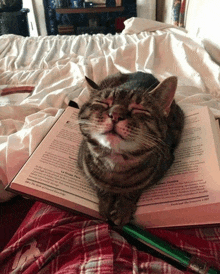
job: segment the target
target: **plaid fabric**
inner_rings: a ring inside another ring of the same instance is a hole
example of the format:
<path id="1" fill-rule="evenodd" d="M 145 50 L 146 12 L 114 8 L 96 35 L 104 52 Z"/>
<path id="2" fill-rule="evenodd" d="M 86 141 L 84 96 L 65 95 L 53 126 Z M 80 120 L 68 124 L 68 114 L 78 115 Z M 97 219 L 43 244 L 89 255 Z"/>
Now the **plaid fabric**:
<path id="1" fill-rule="evenodd" d="M 62 274 L 75 273 L 86 274 L 99 273 L 103 274 L 108 273 L 170 273 L 184 273 L 162 260 L 142 251 L 138 251 L 136 247 L 129 245 L 127 241 L 119 234 L 111 229 L 108 224 L 101 221 L 95 220 L 72 214 L 42 203 L 36 202 L 19 228 L 9 243 L 0 255 L 0 274 L 19 273 L 32 274 L 37 273 L 44 274 L 49 273 Z M 212 264 L 220 269 L 220 226 L 206 228 L 169 230 L 165 229 L 152 229 L 151 232 L 158 236 Z"/>

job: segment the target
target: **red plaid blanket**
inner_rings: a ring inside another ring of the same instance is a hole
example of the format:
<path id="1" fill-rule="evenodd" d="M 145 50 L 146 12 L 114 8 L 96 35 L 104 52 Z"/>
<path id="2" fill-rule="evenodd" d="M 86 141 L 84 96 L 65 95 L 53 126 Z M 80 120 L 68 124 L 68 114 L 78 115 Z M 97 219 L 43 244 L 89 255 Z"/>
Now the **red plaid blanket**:
<path id="1" fill-rule="evenodd" d="M 36 202 L 15 234 L 4 250 L 0 254 L 0 274 L 19 273 L 32 274 L 37 273 L 44 274 L 49 273 L 62 274 L 73 273 L 88 274 L 122 273 L 184 273 L 162 260 L 142 251 L 131 245 L 119 234 L 113 230 L 109 225 L 104 222 L 87 218 L 69 213 L 48 205 L 42 203 Z M 220 270 L 220 226 L 207 228 L 183 229 L 170 230 L 164 229 L 156 229 L 150 231 L 160 237 L 202 259 L 207 261 Z"/>

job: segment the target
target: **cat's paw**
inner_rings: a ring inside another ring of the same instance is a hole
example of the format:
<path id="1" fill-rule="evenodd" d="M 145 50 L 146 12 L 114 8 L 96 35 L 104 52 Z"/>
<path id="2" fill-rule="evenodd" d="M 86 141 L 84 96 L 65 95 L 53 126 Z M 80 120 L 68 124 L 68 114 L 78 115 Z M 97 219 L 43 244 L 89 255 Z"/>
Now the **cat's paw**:
<path id="1" fill-rule="evenodd" d="M 118 212 L 116 210 L 112 210 L 114 211 L 110 212 L 110 220 L 117 226 L 122 226 L 128 223 L 129 223 L 130 219 L 131 221 L 132 215 L 131 216 L 129 215 L 124 215 L 124 214 L 122 215 Z"/>
<path id="2" fill-rule="evenodd" d="M 119 200 L 114 204 L 114 208 L 113 210 L 109 212 L 109 218 L 114 224 L 118 226 L 122 226 L 130 222 L 136 209 L 136 206 L 133 204 L 123 203 L 123 201 L 119 201 Z"/>
<path id="3" fill-rule="evenodd" d="M 140 194 L 139 192 L 135 193 L 131 193 L 126 195 L 122 195 L 109 193 L 103 193 L 99 192 L 99 211 L 100 215 L 104 217 L 107 220 L 112 221 L 115 225 L 120 226 L 122 226 L 130 222 L 133 218 L 133 216 L 136 210 L 136 204 Z"/>

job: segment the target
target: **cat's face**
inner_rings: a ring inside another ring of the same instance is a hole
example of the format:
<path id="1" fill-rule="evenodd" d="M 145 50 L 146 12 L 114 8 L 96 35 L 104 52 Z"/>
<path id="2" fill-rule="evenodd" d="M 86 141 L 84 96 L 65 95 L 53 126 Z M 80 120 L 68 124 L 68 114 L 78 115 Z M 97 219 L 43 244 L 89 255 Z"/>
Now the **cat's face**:
<path id="1" fill-rule="evenodd" d="M 109 156 L 114 158 L 117 155 L 133 155 L 138 154 L 150 149 L 158 144 L 158 140 L 162 140 L 166 134 L 166 116 L 165 111 L 166 107 L 161 107 L 161 103 L 156 98 L 155 91 L 151 92 L 150 93 L 140 87 L 136 90 L 130 90 L 128 86 L 123 86 L 111 88 L 106 88 L 102 90 L 94 90 L 89 101 L 82 108 L 79 115 L 79 122 L 82 133 L 94 144 L 98 144 L 109 151 Z"/>
<path id="2" fill-rule="evenodd" d="M 146 137 L 151 133 L 148 131 L 154 131 L 154 135 L 161 137 L 159 131 L 157 131 L 152 121 L 154 116 L 153 109 L 150 98 L 147 100 L 137 100 L 136 96 L 130 99 L 129 98 L 129 91 L 125 96 L 124 92 L 116 88 L 113 90 L 106 89 L 95 96 L 92 101 L 86 112 L 88 114 L 87 118 L 88 124 L 84 126 L 87 132 L 89 131 L 91 138 L 95 140 L 104 147 L 111 149 L 115 153 L 119 153 L 129 151 L 135 151 L 140 148 L 145 144 L 149 146 L 153 146 L 153 141 Z"/>

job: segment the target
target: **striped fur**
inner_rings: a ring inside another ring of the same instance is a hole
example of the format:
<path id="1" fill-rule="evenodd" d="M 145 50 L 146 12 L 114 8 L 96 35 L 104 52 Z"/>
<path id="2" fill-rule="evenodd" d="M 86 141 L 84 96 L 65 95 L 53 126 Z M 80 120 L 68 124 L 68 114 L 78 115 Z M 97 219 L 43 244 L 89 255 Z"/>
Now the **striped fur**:
<path id="1" fill-rule="evenodd" d="M 182 111 L 173 99 L 177 84 L 177 77 L 166 78 L 161 84 L 153 75 L 146 73 L 139 72 L 130 74 L 117 74 L 106 78 L 98 85 L 86 77 L 91 92 L 90 99 L 81 108 L 79 114 L 79 123 L 83 138 L 79 151 L 78 162 L 87 179 L 92 185 L 96 187 L 99 199 L 99 208 L 101 215 L 119 225 L 123 225 L 131 219 L 136 209 L 136 204 L 143 190 L 160 180 L 172 164 L 174 157 L 173 152 L 179 141 L 184 123 L 184 116 Z"/>

